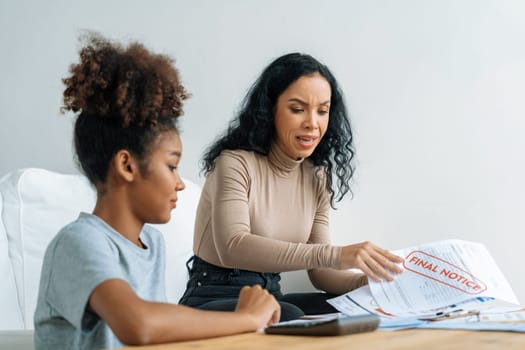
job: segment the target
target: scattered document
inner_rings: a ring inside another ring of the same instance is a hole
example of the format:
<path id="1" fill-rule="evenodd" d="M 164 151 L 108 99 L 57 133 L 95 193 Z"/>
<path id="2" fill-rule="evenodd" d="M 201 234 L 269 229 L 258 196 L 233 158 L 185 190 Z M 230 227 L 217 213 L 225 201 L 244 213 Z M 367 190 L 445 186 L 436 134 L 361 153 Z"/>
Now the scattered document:
<path id="1" fill-rule="evenodd" d="M 380 321 L 378 329 L 386 331 L 392 331 L 404 329 L 420 328 L 430 321 L 426 321 L 413 317 L 406 317 L 388 318 L 380 317 Z"/>
<path id="2" fill-rule="evenodd" d="M 458 240 L 448 240 L 399 250 L 392 252 L 404 258 L 403 268 L 404 272 L 400 274 L 392 281 L 375 282 L 369 279 L 371 293 L 380 308 L 390 313 L 398 315 L 411 315 L 415 313 L 422 313 L 477 297 L 489 297 L 515 304 L 519 304 L 518 300 L 512 289 L 491 255 L 483 244 Z"/>
<path id="3" fill-rule="evenodd" d="M 507 323 L 485 322 L 452 322 L 445 321 L 441 322 L 429 322 L 425 324 L 420 325 L 416 328 L 427 329 L 442 329 L 467 330 L 490 331 L 496 331 L 519 332 L 525 332 L 525 323 Z"/>
<path id="4" fill-rule="evenodd" d="M 366 285 L 340 296 L 326 300 L 327 302 L 340 312 L 350 315 L 359 315 L 368 313 L 372 313 L 385 318 L 411 317 L 428 318 L 435 317 L 460 310 L 478 310 L 482 315 L 489 314 L 499 314 L 521 310 L 523 306 L 496 299 L 491 297 L 478 297 L 465 300 L 455 304 L 451 304 L 421 312 L 412 312 L 406 311 L 401 314 L 396 314 L 388 312 L 379 307 L 371 293 L 369 285 Z"/>
<path id="5" fill-rule="evenodd" d="M 512 311 L 523 310 L 509 284 L 486 248 L 482 244 L 458 240 L 447 240 L 404 249 L 392 252 L 405 258 L 403 265 L 404 272 L 391 281 L 376 282 L 369 280 L 369 284 L 327 301 L 340 312 L 350 315 L 376 314 L 382 318 L 378 329 L 391 330 L 409 328 L 437 328 L 436 324 L 440 324 L 442 328 L 463 329 L 476 329 L 475 326 L 464 324 L 472 323 L 477 324 L 481 323 L 479 330 L 504 330 L 498 324 L 502 322 L 525 322 L 525 313 Z M 525 327 L 509 326 L 507 331 L 525 331 Z"/>

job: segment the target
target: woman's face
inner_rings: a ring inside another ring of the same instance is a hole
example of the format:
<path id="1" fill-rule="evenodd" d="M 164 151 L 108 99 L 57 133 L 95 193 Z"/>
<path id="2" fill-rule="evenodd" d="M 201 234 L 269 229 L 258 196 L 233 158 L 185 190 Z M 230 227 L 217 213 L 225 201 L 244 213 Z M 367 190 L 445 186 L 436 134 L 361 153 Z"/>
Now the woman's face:
<path id="1" fill-rule="evenodd" d="M 318 73 L 301 77 L 290 85 L 278 98 L 275 113 L 276 143 L 288 156 L 295 159 L 306 158 L 312 154 L 324 135 L 328 126 L 331 96 L 331 88 L 327 80 Z"/>

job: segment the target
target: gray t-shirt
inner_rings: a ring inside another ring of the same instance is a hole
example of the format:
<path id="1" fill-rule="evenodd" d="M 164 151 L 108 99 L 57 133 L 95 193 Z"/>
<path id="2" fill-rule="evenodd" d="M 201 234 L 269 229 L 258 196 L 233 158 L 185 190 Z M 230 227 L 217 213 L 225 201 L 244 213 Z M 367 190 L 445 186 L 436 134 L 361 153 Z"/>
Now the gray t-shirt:
<path id="1" fill-rule="evenodd" d="M 88 303 L 90 295 L 99 284 L 110 279 L 124 279 L 143 300 L 166 302 L 164 274 L 165 268 L 165 255 L 163 238 L 160 232 L 150 226 L 145 225 L 139 237 L 148 249 L 140 248 L 113 229 L 97 216 L 81 213 L 78 219 L 64 227 L 50 243 L 44 257 L 37 304 L 34 320 L 35 326 L 34 342 L 36 350 L 49 349 L 97 349 L 123 346 L 106 323 L 91 309 Z"/>

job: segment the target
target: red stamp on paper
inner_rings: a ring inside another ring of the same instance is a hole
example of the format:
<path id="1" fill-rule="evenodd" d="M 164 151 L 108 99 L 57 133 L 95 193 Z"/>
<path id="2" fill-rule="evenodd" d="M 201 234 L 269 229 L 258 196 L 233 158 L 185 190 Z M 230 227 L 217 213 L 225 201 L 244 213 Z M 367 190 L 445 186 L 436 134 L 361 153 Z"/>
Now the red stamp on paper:
<path id="1" fill-rule="evenodd" d="M 419 250 L 411 252 L 406 258 L 403 264 L 406 269 L 413 272 L 469 294 L 475 295 L 481 293 L 487 289 L 486 285 L 480 280 L 470 273 L 455 265 L 442 259 Z"/>

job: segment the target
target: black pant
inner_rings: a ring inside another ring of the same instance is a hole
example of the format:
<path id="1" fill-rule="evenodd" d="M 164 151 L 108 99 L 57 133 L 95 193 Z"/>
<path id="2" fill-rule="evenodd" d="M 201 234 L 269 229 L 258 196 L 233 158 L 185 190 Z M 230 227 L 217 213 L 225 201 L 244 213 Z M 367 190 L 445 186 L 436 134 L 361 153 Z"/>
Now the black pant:
<path id="1" fill-rule="evenodd" d="M 271 293 L 278 301 L 281 306 L 281 321 L 297 319 L 305 314 L 319 314 L 337 312 L 326 300 L 335 296 L 327 293 L 295 293 L 282 295 L 280 285 L 280 273 L 265 273 L 236 269 L 223 268 L 210 264 L 194 255 L 187 263 L 189 278 L 186 291 L 178 303 L 201 309 L 221 311 L 231 311 L 235 310 L 240 290 L 244 286 L 260 285 Z M 188 266 L 192 261 L 192 267 Z"/>

